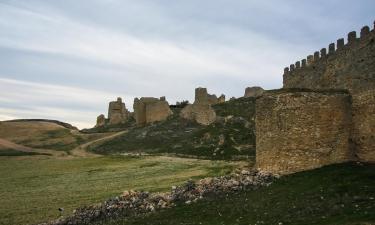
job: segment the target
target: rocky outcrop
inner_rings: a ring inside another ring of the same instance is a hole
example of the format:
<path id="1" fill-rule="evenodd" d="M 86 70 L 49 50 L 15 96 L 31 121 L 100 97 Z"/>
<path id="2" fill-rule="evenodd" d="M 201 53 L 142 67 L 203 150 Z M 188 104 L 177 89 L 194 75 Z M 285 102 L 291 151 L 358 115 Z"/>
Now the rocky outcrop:
<path id="1" fill-rule="evenodd" d="M 216 96 L 208 95 L 207 93 L 207 89 L 205 88 L 196 88 L 195 91 L 195 100 L 193 104 L 188 105 L 184 108 L 181 110 L 180 115 L 182 118 L 189 120 L 194 121 L 202 125 L 208 125 L 216 121 L 216 114 L 213 108 L 211 107 L 213 99 L 216 98 L 216 102 L 217 104 L 217 100 Z M 224 100 L 225 102 L 225 98 L 224 96 Z"/>
<path id="2" fill-rule="evenodd" d="M 351 113 L 351 98 L 348 92 L 342 91 L 332 91 L 290 90 L 283 89 L 275 91 L 267 92 L 256 101 L 256 166 L 261 170 L 269 172 L 285 174 L 321 167 L 321 166 L 353 160 L 353 154 L 350 141 Z"/>
<path id="3" fill-rule="evenodd" d="M 253 190 L 263 186 L 267 186 L 271 184 L 276 177 L 270 174 L 261 172 L 254 170 L 242 170 L 227 176 L 202 179 L 195 183 L 191 180 L 180 186 L 173 186 L 169 193 L 153 194 L 142 191 L 124 191 L 122 195 L 118 196 L 96 205 L 80 208 L 74 211 L 73 215 L 66 218 L 62 218 L 52 222 L 40 224 L 41 225 L 87 225 L 102 221 L 107 221 L 111 219 L 122 218 L 127 218 L 152 212 L 167 208 L 174 207 L 177 203 L 188 204 L 204 199 L 209 195 L 216 194 L 230 193 L 245 190 Z"/>
<path id="4" fill-rule="evenodd" d="M 142 126 L 144 126 L 151 123 L 166 120 L 171 114 L 172 116 L 172 111 L 171 111 L 168 103 L 165 99 L 165 97 L 161 97 L 160 99 L 149 97 L 143 97 L 139 99 L 135 98 L 133 107 L 134 109 L 134 115 L 137 125 Z"/>
<path id="5" fill-rule="evenodd" d="M 256 86 L 252 87 L 247 87 L 245 90 L 244 98 L 245 97 L 258 97 L 262 95 L 264 91 L 264 89 L 260 87 Z"/>

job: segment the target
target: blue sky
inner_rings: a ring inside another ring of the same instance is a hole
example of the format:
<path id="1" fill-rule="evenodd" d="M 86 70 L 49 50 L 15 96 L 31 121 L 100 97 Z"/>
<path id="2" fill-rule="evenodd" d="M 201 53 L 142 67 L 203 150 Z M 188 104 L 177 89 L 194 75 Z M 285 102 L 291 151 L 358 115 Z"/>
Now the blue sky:
<path id="1" fill-rule="evenodd" d="M 282 73 L 284 67 L 343 37 L 351 30 L 359 31 L 364 24 L 372 27 L 375 16 L 375 1 L 371 0 L 346 1 L 332 0 L 318 0 L 312 1 L 290 0 L 286 1 L 278 0 L 259 1 L 251 0 L 177 0 L 173 1 L 163 0 L 50 0 L 0 0 L 0 120 L 20 118 L 43 118 L 56 119 L 71 123 L 81 128 L 94 126 L 97 114 L 106 113 L 108 102 L 120 95 L 125 100 L 127 108 L 131 110 L 134 97 L 151 96 L 157 97 L 166 96 L 170 103 L 186 99 L 193 100 L 194 88 L 200 86 L 207 87 L 210 93 L 218 94 L 224 93 L 228 98 L 242 96 L 247 86 L 261 86 L 267 89 L 282 88 Z"/>

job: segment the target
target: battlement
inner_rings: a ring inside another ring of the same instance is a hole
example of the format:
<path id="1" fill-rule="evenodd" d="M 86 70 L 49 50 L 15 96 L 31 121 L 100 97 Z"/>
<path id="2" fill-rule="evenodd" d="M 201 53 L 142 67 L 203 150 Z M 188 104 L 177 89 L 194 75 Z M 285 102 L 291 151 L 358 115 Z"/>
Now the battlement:
<path id="1" fill-rule="evenodd" d="M 347 36 L 347 43 L 342 37 L 334 43 L 329 44 L 328 49 L 323 48 L 319 51 L 315 51 L 314 53 L 284 69 L 284 88 L 302 88 L 321 89 L 338 88 L 347 89 L 354 92 L 366 90 L 375 85 L 375 75 L 373 74 L 375 62 L 375 21 L 372 31 L 369 26 L 364 26 L 361 30 L 358 38 L 356 31 L 349 32 Z"/>

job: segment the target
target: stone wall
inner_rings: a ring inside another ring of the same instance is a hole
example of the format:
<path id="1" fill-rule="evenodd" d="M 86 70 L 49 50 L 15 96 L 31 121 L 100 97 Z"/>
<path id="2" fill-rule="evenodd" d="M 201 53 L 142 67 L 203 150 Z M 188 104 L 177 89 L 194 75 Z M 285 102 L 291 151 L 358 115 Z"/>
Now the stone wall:
<path id="1" fill-rule="evenodd" d="M 143 97 L 139 99 L 135 98 L 133 107 L 134 109 L 134 115 L 137 125 L 142 126 L 143 126 L 150 123 L 166 120 L 172 113 L 172 111 L 171 111 L 168 103 L 165 99 L 165 97 L 161 97 L 160 99 L 149 97 Z"/>
<path id="2" fill-rule="evenodd" d="M 353 141 L 355 145 L 355 151 L 356 155 L 360 161 L 367 162 L 375 162 L 375 89 L 367 91 L 353 95 Z"/>
<path id="3" fill-rule="evenodd" d="M 129 113 L 125 106 L 125 103 L 123 103 L 121 98 L 119 97 L 118 96 L 117 101 L 113 101 L 109 103 L 108 114 L 108 116 L 109 124 L 112 125 L 124 123 L 128 120 L 129 114 Z"/>
<path id="4" fill-rule="evenodd" d="M 221 103 L 225 102 L 225 95 L 222 94 L 219 98 L 214 94 L 208 94 L 207 90 L 208 89 L 199 87 L 195 89 L 195 99 L 194 104 L 210 104 L 212 105 Z"/>
<path id="5" fill-rule="evenodd" d="M 265 92 L 262 97 L 258 98 L 256 102 L 256 164 L 259 169 L 266 171 L 275 173 L 286 174 L 320 167 L 326 165 L 344 162 L 352 160 L 352 150 L 350 146 L 351 106 L 351 98 L 347 91 L 319 91 L 288 89 L 282 89 L 280 90 Z"/>
<path id="6" fill-rule="evenodd" d="M 205 88 L 196 88 L 195 91 L 195 99 L 194 104 L 190 104 L 183 108 L 180 113 L 180 117 L 181 117 L 188 120 L 194 121 L 202 125 L 208 125 L 216 121 L 216 115 L 215 110 L 211 107 L 213 100 L 214 102 L 213 96 L 216 100 L 215 101 L 217 104 L 217 99 L 215 95 L 210 95 L 207 93 L 207 89 Z M 221 95 L 221 99 L 225 101 L 225 95 L 223 98 Z"/>
<path id="7" fill-rule="evenodd" d="M 244 98 L 245 97 L 258 97 L 262 95 L 264 91 L 264 89 L 260 87 L 256 86 L 252 87 L 247 87 L 245 90 Z"/>
<path id="8" fill-rule="evenodd" d="M 97 117 L 97 122 L 95 126 L 96 127 L 101 127 L 107 125 L 116 125 L 125 123 L 129 120 L 130 114 L 128 110 L 126 109 L 125 104 L 119 96 L 116 101 L 113 101 L 109 103 L 108 110 L 108 118 L 107 120 L 103 114 L 102 114 Z"/>
<path id="9" fill-rule="evenodd" d="M 308 58 L 297 62 L 284 69 L 284 88 L 298 88 L 321 89 L 347 89 L 352 93 L 361 92 L 375 87 L 375 33 L 374 28 L 371 32 L 369 26 L 364 26 L 361 31 L 359 39 L 354 31 L 348 34 L 348 43 L 344 44 L 344 39 L 337 40 L 337 49 L 334 43 L 330 44 L 328 51 L 324 48 L 307 57 Z"/>

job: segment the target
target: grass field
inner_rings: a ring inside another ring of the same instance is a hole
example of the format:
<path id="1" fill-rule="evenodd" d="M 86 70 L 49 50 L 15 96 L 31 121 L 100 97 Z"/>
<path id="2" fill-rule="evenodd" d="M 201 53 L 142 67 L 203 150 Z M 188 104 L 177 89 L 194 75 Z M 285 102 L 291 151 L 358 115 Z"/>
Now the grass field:
<path id="1" fill-rule="evenodd" d="M 119 157 L 73 158 L 55 158 L 44 156 L 27 156 L 23 157 L 0 157 L 0 225 L 30 224 L 53 219 L 59 216 L 57 208 L 64 207 L 66 213 L 71 213 L 73 209 L 88 204 L 100 202 L 112 196 L 116 196 L 124 190 L 131 189 L 146 190 L 155 192 L 168 190 L 171 186 L 184 182 L 190 178 L 197 179 L 202 177 L 219 175 L 227 173 L 239 164 L 220 161 L 211 161 L 163 157 Z"/>
<path id="2" fill-rule="evenodd" d="M 375 164 L 369 165 L 343 164 L 336 165 L 283 177 L 268 187 L 264 187 L 254 191 L 247 191 L 221 196 L 213 196 L 204 201 L 200 201 L 190 205 L 182 205 L 145 216 L 128 220 L 107 221 L 96 224 L 117 225 L 241 225 L 285 225 L 289 224 L 302 225 L 375 225 Z"/>

